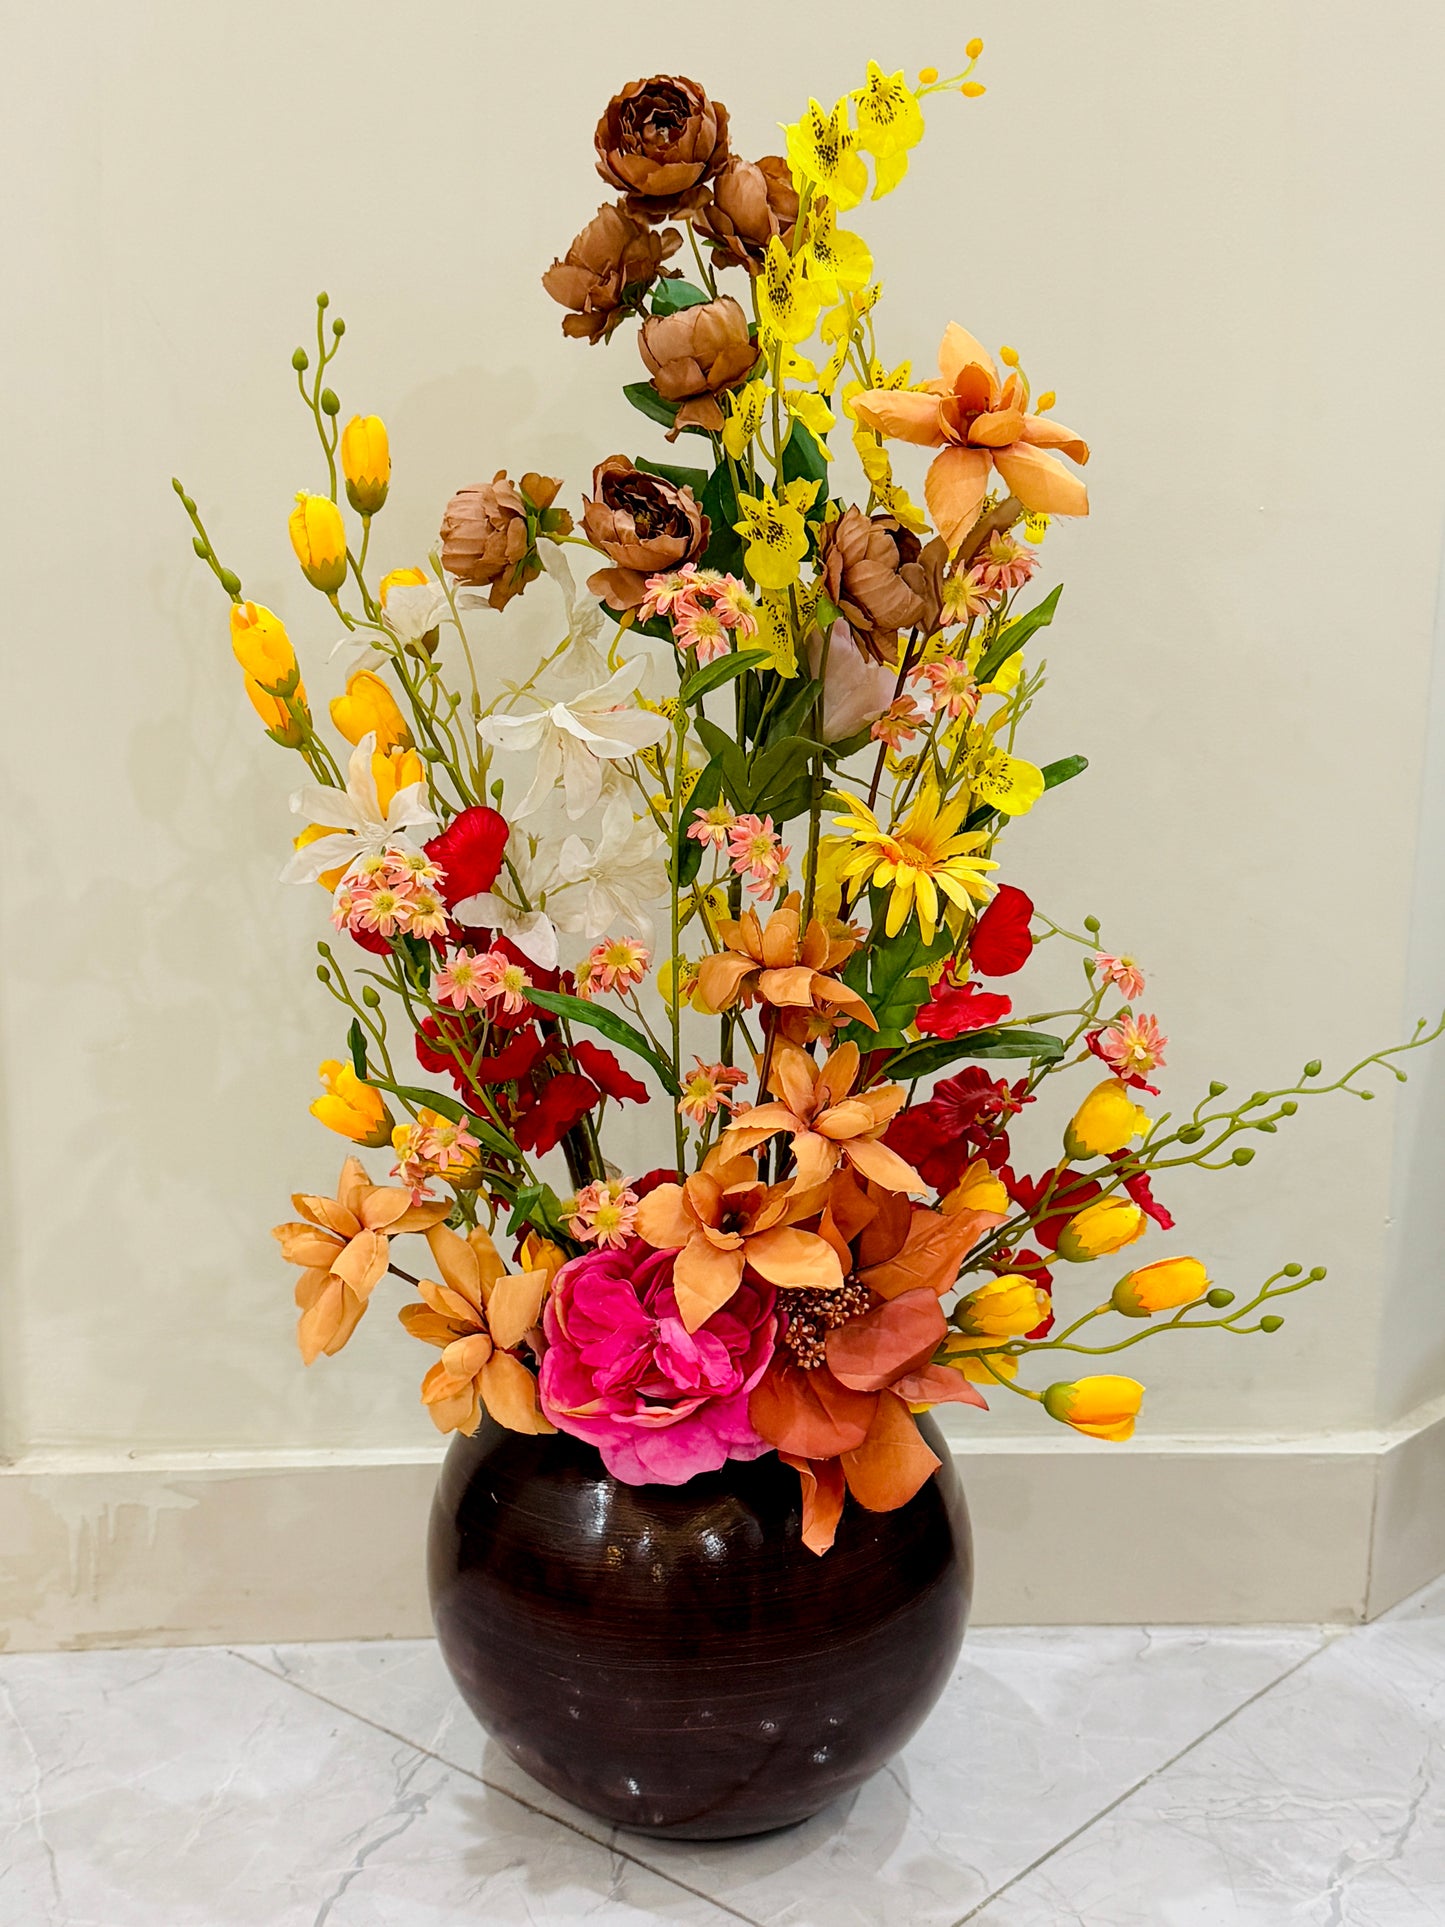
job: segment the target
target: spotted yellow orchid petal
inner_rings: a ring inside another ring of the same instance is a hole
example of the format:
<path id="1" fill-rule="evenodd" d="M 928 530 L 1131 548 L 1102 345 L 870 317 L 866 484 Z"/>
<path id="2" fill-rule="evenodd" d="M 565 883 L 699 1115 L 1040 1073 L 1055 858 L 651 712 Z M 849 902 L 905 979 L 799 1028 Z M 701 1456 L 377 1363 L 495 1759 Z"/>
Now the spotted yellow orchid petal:
<path id="1" fill-rule="evenodd" d="M 760 333 L 765 339 L 790 344 L 803 341 L 813 333 L 822 303 L 822 293 L 809 276 L 804 258 L 791 256 L 779 237 L 775 235 L 770 242 L 759 273 L 754 282 Z"/>
<path id="2" fill-rule="evenodd" d="M 765 418 L 771 389 L 766 381 L 754 380 L 728 395 L 729 413 L 722 431 L 722 438 L 725 449 L 736 461 L 743 458 L 749 445 L 757 435 Z"/>
<path id="3" fill-rule="evenodd" d="M 926 129 L 918 97 L 906 83 L 901 72 L 885 76 L 877 62 L 869 60 L 866 84 L 851 95 L 856 107 L 858 146 L 875 158 L 874 200 L 894 188 L 906 173 L 909 150 L 920 142 Z"/>
<path id="4" fill-rule="evenodd" d="M 784 350 L 780 367 L 780 374 L 784 379 L 802 382 L 812 382 L 816 380 L 817 372 L 815 364 L 794 347 L 789 346 Z"/>
<path id="5" fill-rule="evenodd" d="M 964 766 L 965 781 L 979 802 L 1010 816 L 1026 813 L 1044 792 L 1045 785 L 1042 771 L 1030 761 L 1012 756 L 986 740 L 970 751 Z"/>
<path id="6" fill-rule="evenodd" d="M 857 149 L 859 136 L 849 127 L 848 98 L 841 98 L 830 113 L 812 98 L 798 122 L 784 125 L 787 158 L 796 176 L 820 189 L 844 212 L 862 201 L 867 188 L 867 168 Z"/>
<path id="7" fill-rule="evenodd" d="M 824 439 L 837 420 L 821 395 L 805 390 L 790 390 L 785 392 L 783 399 L 787 410 L 808 429 L 818 444 L 825 461 L 830 462 L 834 459 Z"/>
<path id="8" fill-rule="evenodd" d="M 871 252 L 860 235 L 838 228 L 832 203 L 823 202 L 814 205 L 809 217 L 806 243 L 800 255 L 814 284 L 826 302 L 836 302 L 841 291 L 856 292 L 868 283 L 873 267 Z"/>
<path id="9" fill-rule="evenodd" d="M 923 510 L 914 503 L 902 487 L 891 483 L 875 486 L 874 491 L 879 507 L 905 527 L 916 533 L 922 534 L 927 529 L 927 520 Z"/>

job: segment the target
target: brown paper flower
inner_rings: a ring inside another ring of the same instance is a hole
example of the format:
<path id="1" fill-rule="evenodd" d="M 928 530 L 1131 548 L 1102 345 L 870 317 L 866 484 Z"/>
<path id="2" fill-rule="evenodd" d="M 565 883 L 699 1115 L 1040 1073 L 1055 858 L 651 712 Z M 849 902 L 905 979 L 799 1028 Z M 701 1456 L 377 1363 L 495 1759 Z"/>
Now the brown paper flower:
<path id="1" fill-rule="evenodd" d="M 771 237 L 777 236 L 791 249 L 799 202 L 788 161 L 774 154 L 752 163 L 733 155 L 715 178 L 710 197 L 696 217 L 695 226 L 710 243 L 717 265 L 743 265 L 751 275 L 759 272 Z"/>
<path id="2" fill-rule="evenodd" d="M 835 520 L 825 525 L 819 537 L 819 577 L 824 592 L 845 617 L 861 650 L 875 660 L 897 663 L 899 630 L 920 623 L 925 612 L 921 576 L 915 586 L 904 574 L 905 567 L 917 567 L 921 551 L 917 538 L 893 517 L 881 513 L 870 518 L 851 505 Z"/>
<path id="3" fill-rule="evenodd" d="M 555 301 L 572 311 L 562 321 L 564 335 L 594 342 L 608 339 L 626 314 L 640 312 L 644 296 L 663 271 L 662 264 L 682 246 L 682 235 L 676 228 L 652 229 L 637 221 L 620 202 L 602 206 L 593 220 L 576 236 L 563 259 L 555 261 L 542 277 L 543 286 Z"/>
<path id="4" fill-rule="evenodd" d="M 582 526 L 589 540 L 617 566 L 595 572 L 588 580 L 588 589 L 620 611 L 637 606 L 644 598 L 646 578 L 700 558 L 711 534 L 709 521 L 689 488 L 637 469 L 622 455 L 613 455 L 594 468 L 592 498 L 585 498 Z"/>
<path id="5" fill-rule="evenodd" d="M 441 557 L 444 568 L 459 581 L 474 586 L 490 586 L 489 605 L 499 610 L 542 571 L 535 546 L 538 532 L 555 538 L 569 533 L 573 524 L 568 512 L 551 508 L 562 481 L 529 472 L 515 485 L 499 470 L 491 483 L 462 488 L 449 502 L 440 527 Z"/>
<path id="6" fill-rule="evenodd" d="M 747 319 L 741 306 L 728 295 L 719 299 L 645 321 L 639 335 L 639 348 L 659 396 L 681 403 L 667 439 L 672 440 L 689 424 L 720 432 L 725 418 L 714 396 L 742 382 L 757 360 L 757 348 L 749 337 Z"/>
<path id="7" fill-rule="evenodd" d="M 656 76 L 630 83 L 610 101 L 595 131 L 599 175 L 626 195 L 630 211 L 652 222 L 698 208 L 706 193 L 706 184 L 728 159 L 728 114 L 723 104 L 713 102 L 697 83 L 684 77 Z"/>

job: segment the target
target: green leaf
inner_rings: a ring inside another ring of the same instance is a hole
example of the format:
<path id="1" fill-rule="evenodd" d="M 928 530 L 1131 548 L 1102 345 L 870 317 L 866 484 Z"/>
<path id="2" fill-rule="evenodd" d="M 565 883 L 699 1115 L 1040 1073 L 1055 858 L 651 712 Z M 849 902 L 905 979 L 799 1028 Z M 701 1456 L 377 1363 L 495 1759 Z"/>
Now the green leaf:
<path id="1" fill-rule="evenodd" d="M 995 639 L 979 663 L 975 677 L 979 686 L 988 683 L 1003 665 L 1038 631 L 1051 623 L 1062 589 L 1061 583 L 1037 606 L 1007 626 Z"/>
<path id="2" fill-rule="evenodd" d="M 1072 779 L 1089 767 L 1089 759 L 1080 753 L 1057 760 L 1043 767 L 1042 772 L 1045 790 L 1056 787 Z"/>
<path id="3" fill-rule="evenodd" d="M 802 479 L 826 482 L 828 465 L 815 438 L 803 423 L 795 417 L 782 456 L 782 473 L 784 481 Z M 826 488 L 820 487 L 811 508 L 807 513 L 809 520 L 821 520 L 826 506 Z"/>
<path id="4" fill-rule="evenodd" d="M 366 1039 L 359 1020 L 353 1019 L 347 1033 L 347 1044 L 356 1076 L 363 1081 L 369 1081 L 367 1063 Z"/>
<path id="5" fill-rule="evenodd" d="M 826 752 L 829 765 L 836 768 L 869 745 L 873 740 L 871 733 L 871 724 L 864 724 L 850 736 L 828 745 Z"/>
<path id="6" fill-rule="evenodd" d="M 734 526 L 740 519 L 736 493 L 727 464 L 723 461 L 713 472 L 702 493 L 701 505 L 710 522 L 710 539 L 702 560 L 703 566 L 738 575 L 743 574 L 743 546 Z"/>
<path id="7" fill-rule="evenodd" d="M 692 674 L 680 687 L 680 700 L 684 706 L 690 706 L 711 691 L 723 686 L 753 667 L 770 660 L 770 652 L 766 650 L 744 649 L 714 660 Z"/>
<path id="8" fill-rule="evenodd" d="M 675 857 L 675 880 L 679 891 L 691 884 L 698 874 L 703 854 L 703 843 L 688 837 L 688 822 L 680 819 Z M 686 814 L 689 819 L 695 809 L 709 810 L 717 803 L 721 790 L 722 772 L 720 763 L 715 760 L 708 763 L 700 774 L 687 803 Z"/>
<path id="9" fill-rule="evenodd" d="M 811 758 L 823 748 L 809 737 L 795 736 L 754 754 L 750 767 L 750 779 L 754 796 L 753 810 L 759 814 L 768 813 L 781 814 L 782 801 L 800 785 L 809 782 Z"/>
<path id="10" fill-rule="evenodd" d="M 706 469 L 658 463 L 643 457 L 635 457 L 633 466 L 639 471 L 658 476 L 679 486 L 687 486 L 700 501 L 709 480 L 709 473 Z"/>
<path id="11" fill-rule="evenodd" d="M 533 988 L 528 991 L 529 1000 L 552 1014 L 591 1028 L 645 1060 L 653 1069 L 668 1092 L 674 1096 L 680 1096 L 680 1086 L 670 1066 L 654 1050 L 643 1034 L 616 1013 L 574 996 Z"/>
<path id="12" fill-rule="evenodd" d="M 883 937 L 870 948 L 868 986 L 854 985 L 864 994 L 882 1033 L 906 1031 L 930 993 L 926 978 L 915 974 L 950 952 L 954 937 L 945 929 L 937 930 L 931 943 L 924 944 L 918 924 L 912 918 L 894 938 Z M 848 1034 L 865 1050 L 879 1048 L 877 1040 L 863 1028 L 854 1024 Z M 882 928 L 886 900 L 873 902 L 873 928 Z"/>
<path id="13" fill-rule="evenodd" d="M 746 759 L 742 750 L 731 736 L 705 716 L 695 718 L 694 727 L 711 758 L 719 763 L 722 773 L 722 784 L 734 809 L 740 813 L 752 811 L 752 788 Z"/>
<path id="14" fill-rule="evenodd" d="M 842 613 L 836 604 L 825 594 L 820 592 L 815 603 L 815 622 L 821 633 L 826 634 L 840 618 Z"/>
<path id="15" fill-rule="evenodd" d="M 1020 1028 L 990 1027 L 953 1039 L 926 1039 L 907 1046 L 887 1063 L 887 1074 L 892 1081 L 907 1082 L 928 1075 L 960 1060 L 971 1059 L 987 1061 L 1025 1058 L 1037 1061 L 1055 1062 L 1064 1054 L 1064 1042 L 1054 1034 Z"/>
<path id="16" fill-rule="evenodd" d="M 669 429 L 673 426 L 679 403 L 664 399 L 648 381 L 625 384 L 622 392 L 629 402 L 647 417 Z"/>
<path id="17" fill-rule="evenodd" d="M 695 306 L 706 304 L 711 298 L 705 291 L 683 279 L 662 279 L 654 288 L 651 300 L 651 309 L 654 316 L 671 314 Z"/>
<path id="18" fill-rule="evenodd" d="M 568 1232 L 563 1215 L 561 1202 L 549 1184 L 535 1184 L 518 1189 L 513 1200 L 513 1211 L 507 1227 L 507 1236 L 516 1237 L 531 1225 L 552 1238 L 568 1238 Z"/>
<path id="19" fill-rule="evenodd" d="M 796 736 L 810 712 L 822 688 L 821 682 L 817 678 L 805 677 L 799 680 L 792 691 L 768 719 L 765 741 L 767 747 Z"/>

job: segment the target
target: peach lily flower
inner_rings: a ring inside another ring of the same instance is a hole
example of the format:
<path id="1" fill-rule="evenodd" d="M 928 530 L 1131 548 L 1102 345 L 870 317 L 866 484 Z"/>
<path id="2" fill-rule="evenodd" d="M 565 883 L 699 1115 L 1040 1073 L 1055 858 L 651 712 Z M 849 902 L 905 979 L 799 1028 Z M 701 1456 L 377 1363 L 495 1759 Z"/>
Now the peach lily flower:
<path id="1" fill-rule="evenodd" d="M 1023 412 L 1028 397 L 1021 377 L 1012 371 L 1002 382 L 988 350 L 957 323 L 948 324 L 939 351 L 940 377 L 917 390 L 868 390 L 853 399 L 857 422 L 881 435 L 941 450 L 928 471 L 924 492 L 933 521 L 953 552 L 981 514 L 993 468 L 1026 511 L 1035 514 L 1082 516 L 1089 512 L 1085 485 L 1043 449 L 1057 449 L 1082 466 L 1088 459 L 1088 446 L 1076 433 L 1049 419 Z"/>
<path id="2" fill-rule="evenodd" d="M 465 1239 L 440 1223 L 428 1230 L 427 1241 L 445 1283 L 421 1278 L 417 1288 L 424 1302 L 403 1307 L 398 1317 L 410 1334 L 442 1349 L 442 1358 L 424 1375 L 420 1396 L 439 1432 L 475 1433 L 484 1407 L 495 1423 L 520 1432 L 539 1434 L 556 1430 L 539 1411 L 535 1377 L 511 1350 L 539 1321 L 551 1274 L 540 1269 L 509 1277 L 487 1231 L 477 1226 Z"/>
<path id="3" fill-rule="evenodd" d="M 858 993 L 832 977 L 858 947 L 856 938 L 840 926 L 831 931 L 816 917 L 802 930 L 799 903 L 794 893 L 762 923 L 754 909 L 747 910 L 737 921 L 720 920 L 716 928 L 727 949 L 703 958 L 698 967 L 698 986 L 702 997 L 712 1011 L 726 1010 L 741 998 L 747 1004 L 759 998 L 777 1008 L 829 1008 L 876 1030 L 877 1022 Z"/>
<path id="4" fill-rule="evenodd" d="M 304 1221 L 290 1221 L 273 1228 L 285 1261 L 305 1267 L 294 1294 L 301 1313 L 297 1335 L 303 1361 L 309 1365 L 320 1354 L 334 1355 L 346 1344 L 363 1315 L 373 1289 L 389 1267 L 389 1235 L 435 1227 L 451 1208 L 450 1199 L 414 1203 L 408 1188 L 372 1185 L 358 1158 L 347 1157 L 334 1198 L 294 1193 L 292 1202 Z"/>
<path id="5" fill-rule="evenodd" d="M 769 1138 L 782 1132 L 791 1133 L 796 1170 L 792 1183 L 804 1193 L 827 1181 L 843 1159 L 860 1175 L 893 1192 L 923 1191 L 927 1188 L 916 1170 L 879 1140 L 907 1096 L 902 1086 L 890 1085 L 852 1096 L 861 1058 L 857 1045 L 849 1041 L 833 1051 L 822 1068 L 799 1046 L 785 1040 L 777 1042 L 768 1087 L 780 1101 L 750 1109 L 723 1133 L 717 1148 L 729 1156 L 750 1152 Z"/>
<path id="6" fill-rule="evenodd" d="M 707 1155 L 700 1169 L 681 1184 L 661 1184 L 640 1201 L 635 1228 L 646 1244 L 679 1252 L 672 1280 L 682 1322 L 689 1332 L 695 1331 L 736 1293 L 746 1266 L 774 1286 L 828 1290 L 842 1286 L 843 1270 L 835 1248 L 822 1236 L 795 1228 L 795 1220 L 818 1214 L 824 1200 L 799 1193 L 791 1182 L 769 1186 L 759 1182 L 755 1160 L 724 1151 L 719 1144 Z"/>

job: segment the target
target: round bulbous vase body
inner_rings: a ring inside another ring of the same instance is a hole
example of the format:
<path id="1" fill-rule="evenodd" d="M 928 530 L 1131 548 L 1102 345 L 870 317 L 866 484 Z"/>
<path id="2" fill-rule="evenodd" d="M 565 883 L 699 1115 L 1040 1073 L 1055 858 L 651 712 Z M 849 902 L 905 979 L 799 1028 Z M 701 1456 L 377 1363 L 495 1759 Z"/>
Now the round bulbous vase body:
<path id="1" fill-rule="evenodd" d="M 929 1418 L 919 1422 L 942 1467 L 904 1508 L 876 1514 L 847 1501 L 833 1548 L 820 1558 L 802 1545 L 799 1476 L 774 1456 L 729 1464 L 678 1487 L 626 1485 L 607 1473 L 595 1448 L 565 1435 L 537 1437 L 501 1430 L 484 1417 L 474 1438 L 456 1437 L 442 1469 L 430 1528 L 429 1579 L 438 1643 L 462 1695 L 481 1723 L 530 1776 L 579 1807 L 634 1832 L 716 1840 L 794 1825 L 860 1785 L 906 1742 L 935 1703 L 956 1661 L 970 1605 L 972 1560 L 967 1508 L 949 1450 Z"/>

